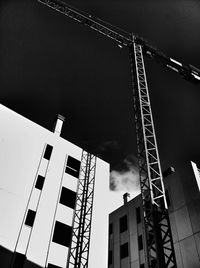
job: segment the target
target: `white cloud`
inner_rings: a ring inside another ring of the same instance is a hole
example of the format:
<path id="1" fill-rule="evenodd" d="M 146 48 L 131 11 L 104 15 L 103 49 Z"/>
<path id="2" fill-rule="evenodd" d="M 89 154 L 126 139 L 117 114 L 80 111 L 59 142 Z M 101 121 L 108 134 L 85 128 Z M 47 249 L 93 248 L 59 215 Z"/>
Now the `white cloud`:
<path id="1" fill-rule="evenodd" d="M 140 189 L 139 174 L 137 169 L 133 167 L 130 167 L 130 170 L 124 172 L 122 171 L 117 171 L 115 170 L 111 171 L 110 176 L 110 186 L 111 190 L 118 191 L 137 192 L 138 194 L 140 193 Z"/>

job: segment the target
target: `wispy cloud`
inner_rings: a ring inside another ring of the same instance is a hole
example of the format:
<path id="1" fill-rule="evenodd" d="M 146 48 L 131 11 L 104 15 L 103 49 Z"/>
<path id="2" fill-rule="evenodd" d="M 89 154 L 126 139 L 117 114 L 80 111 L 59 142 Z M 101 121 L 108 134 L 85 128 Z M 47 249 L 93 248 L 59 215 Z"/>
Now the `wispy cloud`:
<path id="1" fill-rule="evenodd" d="M 135 192 L 133 193 L 138 194 L 140 193 L 140 189 L 139 174 L 137 164 L 136 157 L 132 155 L 128 155 L 119 165 L 111 170 L 110 177 L 110 189 L 113 191 L 120 191 Z"/>

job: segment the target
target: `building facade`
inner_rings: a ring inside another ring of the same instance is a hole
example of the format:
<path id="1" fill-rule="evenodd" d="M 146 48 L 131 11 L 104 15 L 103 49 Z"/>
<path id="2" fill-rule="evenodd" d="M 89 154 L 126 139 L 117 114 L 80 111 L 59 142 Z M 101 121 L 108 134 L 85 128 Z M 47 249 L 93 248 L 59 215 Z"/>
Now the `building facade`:
<path id="1" fill-rule="evenodd" d="M 55 125 L 54 133 L 36 124 L 2 105 L 0 105 L 0 122 L 1 126 L 0 141 L 0 268 L 30 268 L 35 267 L 62 268 L 66 267 L 71 240 L 74 213 L 76 202 L 76 197 L 81 163 L 82 149 L 60 137 L 64 117 L 59 116 Z M 98 184 L 108 190 L 109 188 L 109 165 L 100 159 L 97 159 L 96 166 L 96 183 L 97 187 L 95 191 L 94 204 L 94 224 L 96 219 L 95 212 L 98 209 L 103 220 L 103 226 L 108 224 L 107 216 L 103 209 L 99 209 L 99 201 Z M 92 231 L 91 239 L 91 245 L 95 247 L 96 240 L 94 232 Z M 90 256 L 89 267 L 93 267 L 93 258 Z M 101 238 L 106 242 L 108 238 L 106 234 Z M 92 223 L 92 230 L 95 228 Z M 101 253 L 99 257 L 101 259 Z"/>
<path id="2" fill-rule="evenodd" d="M 186 165 L 183 169 L 164 179 L 166 191 L 166 196 L 169 210 L 169 214 L 176 258 L 178 268 L 196 268 L 200 267 L 200 186 L 200 175 L 199 170 L 195 163 L 191 162 Z M 108 268 L 145 268 L 145 241 L 143 235 L 143 230 L 144 226 L 142 210 L 142 202 L 141 195 L 139 195 L 125 204 L 113 212 L 109 215 L 109 247 Z"/>

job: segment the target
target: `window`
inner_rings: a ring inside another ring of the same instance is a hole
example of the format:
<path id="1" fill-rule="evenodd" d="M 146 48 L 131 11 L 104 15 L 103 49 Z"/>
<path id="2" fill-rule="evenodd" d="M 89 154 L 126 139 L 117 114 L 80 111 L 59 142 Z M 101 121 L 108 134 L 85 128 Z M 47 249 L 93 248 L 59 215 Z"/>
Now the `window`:
<path id="1" fill-rule="evenodd" d="M 136 210 L 136 219 L 137 223 L 140 223 L 141 222 L 141 218 L 140 207 L 137 207 Z"/>
<path id="2" fill-rule="evenodd" d="M 80 165 L 80 161 L 70 156 L 68 156 L 67 163 L 66 167 L 65 172 L 77 178 L 79 177 Z"/>
<path id="3" fill-rule="evenodd" d="M 113 234 L 113 224 L 111 222 L 109 225 L 109 235 Z"/>
<path id="4" fill-rule="evenodd" d="M 53 148 L 51 145 L 47 144 L 44 155 L 44 158 L 48 160 L 50 159 Z"/>
<path id="5" fill-rule="evenodd" d="M 44 178 L 45 179 L 43 176 L 39 175 L 38 176 L 35 187 L 36 188 L 40 190 L 42 190 L 44 182 Z"/>
<path id="6" fill-rule="evenodd" d="M 35 219 L 36 212 L 32 210 L 29 209 L 26 217 L 25 224 L 31 227 L 32 227 Z"/>
<path id="7" fill-rule="evenodd" d="M 171 205 L 170 198 L 169 197 L 169 193 L 167 189 L 165 191 L 166 201 L 169 208 Z"/>
<path id="8" fill-rule="evenodd" d="M 72 227 L 62 223 L 58 221 L 56 221 L 55 226 L 53 237 L 52 241 L 59 244 L 64 246 L 69 247 L 71 242 L 72 228 Z"/>
<path id="9" fill-rule="evenodd" d="M 143 244 L 142 235 L 139 235 L 138 240 L 138 246 L 139 250 L 142 250 L 143 248 Z"/>
<path id="10" fill-rule="evenodd" d="M 73 209 L 75 208 L 76 198 L 76 193 L 73 191 L 64 187 L 62 187 L 62 189 L 60 199 L 60 203 Z"/>
<path id="11" fill-rule="evenodd" d="M 26 259 L 25 255 L 17 252 L 15 254 L 14 263 L 13 261 L 13 266 L 11 267 L 16 268 L 23 267 L 24 265 L 25 259 Z"/>
<path id="12" fill-rule="evenodd" d="M 126 215 L 121 218 L 120 219 L 120 233 L 121 233 L 127 230 L 127 215 Z"/>
<path id="13" fill-rule="evenodd" d="M 158 260 L 154 259 L 152 260 L 151 261 L 151 267 L 153 268 L 157 267 L 157 261 Z"/>
<path id="14" fill-rule="evenodd" d="M 126 243 L 120 246 L 120 259 L 122 259 L 128 256 L 128 243 Z"/>
<path id="15" fill-rule="evenodd" d="M 47 268 L 60 268 L 62 267 L 52 264 L 49 263 Z"/>
<path id="16" fill-rule="evenodd" d="M 144 264 L 140 264 L 140 268 L 145 268 L 145 265 Z"/>
<path id="17" fill-rule="evenodd" d="M 109 250 L 108 261 L 108 265 L 111 265 L 112 263 L 112 250 Z"/>

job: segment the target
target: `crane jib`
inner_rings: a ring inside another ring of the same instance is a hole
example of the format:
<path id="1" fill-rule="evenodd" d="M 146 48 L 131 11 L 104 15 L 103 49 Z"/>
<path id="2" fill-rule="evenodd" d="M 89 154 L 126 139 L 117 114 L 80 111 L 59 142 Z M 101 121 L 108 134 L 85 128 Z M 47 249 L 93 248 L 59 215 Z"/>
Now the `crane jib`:
<path id="1" fill-rule="evenodd" d="M 62 1 L 58 0 L 36 0 L 39 2 L 79 22 L 100 33 L 117 42 L 120 47 L 128 47 L 128 48 L 132 47 L 133 43 L 134 42 L 142 46 L 143 51 L 144 55 L 153 59 L 157 62 L 174 71 L 178 73 L 185 79 L 191 82 L 196 83 L 200 82 L 200 70 L 192 65 L 188 64 L 183 64 L 165 55 L 150 45 L 148 43 L 146 40 L 140 37 L 136 36 L 132 39 L 132 34 L 130 33 L 122 34 L 126 31 L 121 30 L 123 33 L 116 31 L 116 27 L 109 24 L 109 28 L 107 23 L 101 20 L 101 24 L 94 16 L 78 10 Z"/>

